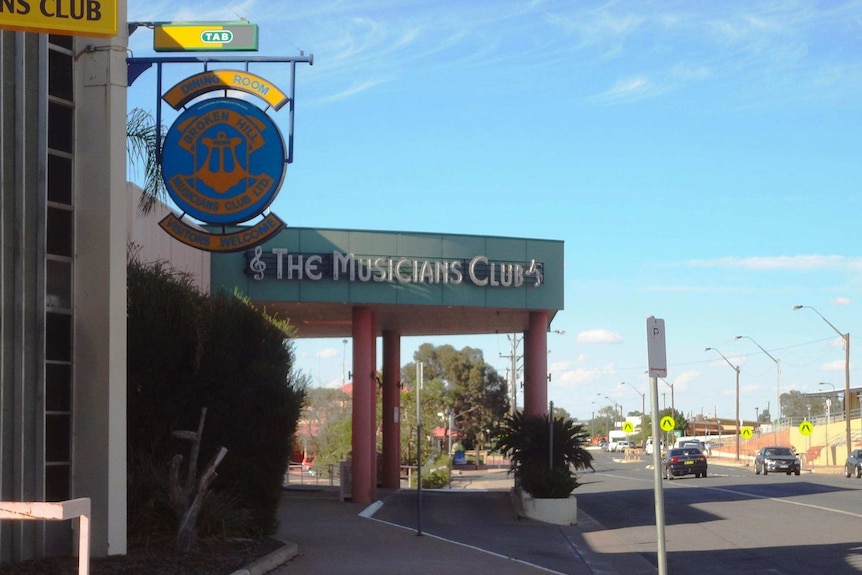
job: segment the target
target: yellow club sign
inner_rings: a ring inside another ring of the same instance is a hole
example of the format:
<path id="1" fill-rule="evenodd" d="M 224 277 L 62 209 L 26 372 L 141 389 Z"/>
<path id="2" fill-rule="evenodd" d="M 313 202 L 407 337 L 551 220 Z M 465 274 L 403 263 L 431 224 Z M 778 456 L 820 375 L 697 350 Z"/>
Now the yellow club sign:
<path id="1" fill-rule="evenodd" d="M 38 1 L 24 0 L 1 0 L 0 5 L 0 29 L 8 29 L 32 32 L 99 37 L 111 37 L 116 35 L 118 30 L 118 17 L 117 0 L 42 0 Z"/>
<path id="2" fill-rule="evenodd" d="M 627 421 L 623 423 L 622 428 L 623 431 L 628 434 L 633 433 L 635 429 L 635 427 L 634 423 L 630 421 Z"/>
<path id="3" fill-rule="evenodd" d="M 669 432 L 675 429 L 675 419 L 669 416 L 664 416 L 660 421 L 660 426 L 663 431 Z"/>

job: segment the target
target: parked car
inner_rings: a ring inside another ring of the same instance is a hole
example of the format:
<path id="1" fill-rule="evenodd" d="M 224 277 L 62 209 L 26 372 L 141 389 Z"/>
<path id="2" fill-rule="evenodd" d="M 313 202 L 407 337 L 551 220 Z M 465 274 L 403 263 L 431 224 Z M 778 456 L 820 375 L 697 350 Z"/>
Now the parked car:
<path id="1" fill-rule="evenodd" d="M 852 474 L 857 478 L 862 478 L 862 450 L 859 449 L 853 450 L 847 458 L 844 469 L 845 476 L 849 478 Z"/>
<path id="2" fill-rule="evenodd" d="M 613 446 L 613 451 L 618 452 L 624 452 L 628 449 L 634 448 L 634 443 L 630 441 L 626 440 L 622 440 L 612 444 Z"/>
<path id="3" fill-rule="evenodd" d="M 305 455 L 301 463 L 301 468 L 303 473 L 313 476 L 317 476 L 317 471 L 314 467 L 314 456 L 309 456 Z"/>
<path id="4" fill-rule="evenodd" d="M 655 445 L 653 438 L 648 438 L 646 441 L 644 450 L 646 455 L 653 455 L 654 451 Z M 659 446 L 660 452 L 664 449 L 664 442 L 662 439 L 660 442 L 660 448 Z"/>
<path id="5" fill-rule="evenodd" d="M 706 456 L 707 452 L 705 444 L 703 441 L 692 439 L 687 439 L 678 441 L 676 448 L 688 448 L 692 447 L 700 449 Z"/>
<path id="6" fill-rule="evenodd" d="M 707 476 L 708 468 L 707 459 L 703 452 L 697 447 L 685 447 L 668 449 L 663 458 L 662 463 L 664 470 L 664 477 L 669 480 L 677 476 L 692 474 L 697 478 L 703 477 Z"/>
<path id="7" fill-rule="evenodd" d="M 801 470 L 801 462 L 792 448 L 783 446 L 768 446 L 760 449 L 755 457 L 754 464 L 755 474 L 759 474 L 762 472 L 765 476 L 770 472 L 784 472 L 788 475 L 794 473 L 798 476 Z"/>

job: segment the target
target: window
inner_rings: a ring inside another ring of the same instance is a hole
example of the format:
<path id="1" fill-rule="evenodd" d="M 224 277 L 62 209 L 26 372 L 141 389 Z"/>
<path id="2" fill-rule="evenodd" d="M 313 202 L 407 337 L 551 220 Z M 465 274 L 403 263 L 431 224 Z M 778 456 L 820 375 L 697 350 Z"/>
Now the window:
<path id="1" fill-rule="evenodd" d="M 45 293 L 44 440 L 45 467 L 44 472 L 45 500 L 54 501 L 68 499 L 72 492 L 71 468 L 74 451 L 72 430 L 74 375 L 73 355 L 74 335 L 73 267 L 75 214 L 74 209 L 74 166 L 75 116 L 74 97 L 74 39 L 68 36 L 48 35 L 48 110 L 46 139 L 48 144 L 46 179 L 47 208 L 45 216 Z M 65 543 L 69 535 L 68 530 L 56 532 Z"/>

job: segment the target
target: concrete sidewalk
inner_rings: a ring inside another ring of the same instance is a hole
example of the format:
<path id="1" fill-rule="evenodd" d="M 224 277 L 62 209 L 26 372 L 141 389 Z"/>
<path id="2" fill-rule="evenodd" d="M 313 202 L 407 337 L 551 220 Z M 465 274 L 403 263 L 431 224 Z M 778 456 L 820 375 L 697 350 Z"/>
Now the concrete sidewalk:
<path id="1" fill-rule="evenodd" d="M 450 490 L 424 490 L 421 519 L 415 490 L 378 490 L 378 501 L 371 505 L 339 501 L 339 487 L 307 485 L 286 487 L 282 496 L 280 523 L 276 537 L 286 543 L 280 551 L 234 575 L 285 575 L 299 573 L 361 575 L 377 575 L 444 572 L 448 575 L 474 575 L 479 572 L 500 575 L 542 573 L 580 575 L 624 573 L 628 575 L 654 574 L 657 568 L 641 554 L 633 552 L 628 542 L 618 540 L 580 510 L 577 526 L 556 526 L 515 518 L 509 494 L 513 482 L 506 469 L 480 470 L 461 469 L 454 472 Z M 803 471 L 821 474 L 843 474 L 842 467 L 824 467 Z M 732 460 L 715 458 L 722 465 L 735 465 Z M 585 533 L 593 545 L 585 541 Z M 634 464 L 645 461 L 625 461 Z"/>
<path id="2" fill-rule="evenodd" d="M 543 569 L 474 547 L 443 539 L 426 531 L 420 537 L 417 530 L 374 519 L 371 515 L 381 504 L 369 506 L 339 501 L 337 490 L 325 489 L 314 491 L 306 488 L 286 491 L 283 500 L 282 522 L 278 531 L 278 538 L 296 544 L 296 553 L 283 564 L 270 571 L 271 575 L 284 575 L 302 573 L 352 575 L 379 575 L 413 573 L 445 573 L 449 575 L 474 575 L 478 573 L 493 573 L 497 575 L 509 575 L 550 572 Z M 391 494 L 380 494 L 383 502 Z"/>
<path id="3" fill-rule="evenodd" d="M 454 475 L 451 489 L 423 490 L 421 513 L 415 490 L 378 490 L 378 501 L 369 506 L 339 500 L 338 488 L 302 486 L 285 488 L 277 538 L 289 543 L 275 559 L 282 563 L 253 566 L 237 575 L 313 573 L 317 574 L 378 575 L 413 573 L 445 573 L 449 575 L 474 575 L 479 572 L 500 575 L 554 573 L 566 575 L 592 575 L 596 573 L 654 573 L 654 568 L 645 561 L 608 570 L 584 542 L 579 526 L 559 526 L 515 518 L 509 492 L 513 482 L 505 469 L 484 471 L 462 470 Z M 583 516 L 584 525 L 590 524 L 591 518 Z"/>

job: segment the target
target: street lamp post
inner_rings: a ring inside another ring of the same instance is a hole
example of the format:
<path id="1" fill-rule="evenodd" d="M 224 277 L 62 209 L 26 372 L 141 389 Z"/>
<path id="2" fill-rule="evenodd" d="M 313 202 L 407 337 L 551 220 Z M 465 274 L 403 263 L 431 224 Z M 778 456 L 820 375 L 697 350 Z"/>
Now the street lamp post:
<path id="1" fill-rule="evenodd" d="M 735 422 L 736 432 L 736 461 L 738 462 L 740 458 L 739 427 L 739 377 L 740 369 L 739 365 L 735 366 L 716 348 L 707 347 L 704 351 L 714 351 L 720 355 L 735 371 L 735 386 L 736 408 Z"/>
<path id="2" fill-rule="evenodd" d="M 345 385 L 346 381 L 346 351 L 347 339 L 343 339 L 342 344 L 343 342 L 342 365 L 342 385 Z"/>
<path id="3" fill-rule="evenodd" d="M 823 385 L 827 385 L 831 386 L 833 394 L 833 397 L 837 400 L 836 388 L 835 388 L 834 384 L 827 382 L 821 382 L 817 385 L 821 386 Z M 827 422 L 828 424 L 830 417 L 831 419 L 831 401 L 828 405 L 829 409 L 829 413 L 827 415 Z"/>
<path id="4" fill-rule="evenodd" d="M 860 405 L 860 433 L 862 433 L 862 393 L 857 393 L 857 399 Z M 845 402 L 846 404 L 846 400 L 845 398 Z"/>
<path id="5" fill-rule="evenodd" d="M 668 382 L 666 379 L 662 378 L 657 378 L 659 379 L 663 382 L 670 388 L 671 392 L 671 403 L 672 411 L 675 416 L 674 390 L 674 384 Z M 648 371 L 644 373 L 649 373 Z"/>
<path id="6" fill-rule="evenodd" d="M 671 404 L 672 412 L 675 418 L 675 411 L 674 390 L 674 385 L 668 382 L 663 378 L 658 378 L 670 387 L 671 393 Z"/>
<path id="7" fill-rule="evenodd" d="M 628 385 L 637 393 L 641 396 L 642 400 L 641 423 L 641 432 L 644 442 L 646 439 L 644 431 L 645 417 L 645 393 L 640 392 L 635 386 L 629 383 L 622 381 L 620 385 Z"/>
<path id="8" fill-rule="evenodd" d="M 780 426 L 781 416 L 780 387 L 780 360 L 774 357 L 751 337 L 750 336 L 738 335 L 733 339 L 739 340 L 737 339 L 745 338 L 751 341 L 776 364 L 776 389 L 777 411 L 776 424 Z"/>
<path id="9" fill-rule="evenodd" d="M 510 414 L 514 414 L 517 410 L 517 385 L 518 375 L 520 368 L 519 362 L 523 359 L 523 355 L 518 355 L 519 346 L 523 340 L 523 336 L 519 337 L 517 334 L 507 335 L 511 346 L 511 353 L 508 355 L 499 354 L 500 358 L 508 359 L 511 361 L 510 372 L 511 381 L 510 382 L 509 410 Z"/>
<path id="10" fill-rule="evenodd" d="M 620 421 L 623 422 L 624 418 L 623 413 L 623 409 L 622 405 L 614 400 L 608 396 L 604 396 L 607 400 L 611 402 L 615 405 L 619 412 Z"/>
<path id="11" fill-rule="evenodd" d="M 843 333 L 838 329 L 813 307 L 802 305 L 796 305 L 791 308 L 795 310 L 806 308 L 810 309 L 823 319 L 844 341 L 845 357 L 845 391 L 844 396 L 845 434 L 845 438 L 848 458 L 852 450 L 851 440 L 850 407 L 850 332 Z"/>

